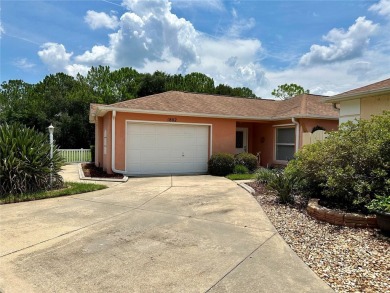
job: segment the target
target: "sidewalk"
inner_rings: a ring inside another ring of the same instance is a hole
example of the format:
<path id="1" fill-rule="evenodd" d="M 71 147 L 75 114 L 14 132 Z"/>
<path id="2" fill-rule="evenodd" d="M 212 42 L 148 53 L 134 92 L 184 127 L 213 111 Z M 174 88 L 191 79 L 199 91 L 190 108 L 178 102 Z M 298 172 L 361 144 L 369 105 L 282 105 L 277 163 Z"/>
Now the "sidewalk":
<path id="1" fill-rule="evenodd" d="M 64 165 L 59 173 L 63 178 L 65 182 L 78 182 L 85 183 L 98 184 L 105 185 L 109 187 L 111 187 L 119 185 L 123 183 L 124 182 L 116 182 L 101 180 L 81 180 L 79 174 L 79 163 L 73 163 L 75 164 L 70 164 Z"/>

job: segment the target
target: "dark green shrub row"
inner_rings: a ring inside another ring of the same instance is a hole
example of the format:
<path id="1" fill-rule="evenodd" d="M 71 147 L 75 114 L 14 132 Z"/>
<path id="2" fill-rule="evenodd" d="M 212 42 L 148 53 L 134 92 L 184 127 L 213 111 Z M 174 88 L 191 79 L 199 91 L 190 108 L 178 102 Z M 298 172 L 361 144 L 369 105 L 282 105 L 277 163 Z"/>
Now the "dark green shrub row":
<path id="1" fill-rule="evenodd" d="M 50 145 L 48 141 L 48 136 L 19 124 L 7 125 L 9 124 L 0 124 L 0 197 L 4 197 L 11 194 L 15 195 L 50 189 L 50 175 L 52 171 L 52 187 L 57 188 L 62 186 L 63 182 L 62 178 L 58 173 L 62 164 L 62 158 L 54 147 L 53 159 L 50 159 Z"/>
<path id="2" fill-rule="evenodd" d="M 291 178 L 299 178 L 298 190 L 308 197 L 319 197 L 329 205 L 352 211 L 367 211 L 365 207 L 376 196 L 388 196 L 390 192 L 390 112 L 385 112 L 380 116 L 376 116 L 371 119 L 345 123 L 341 125 L 339 131 L 332 132 L 326 140 L 305 147 L 297 153 L 294 160 L 290 161 L 285 171 Z"/>
<path id="3" fill-rule="evenodd" d="M 247 153 L 242 153 L 235 156 L 233 154 L 223 153 L 219 153 L 211 156 L 208 165 L 208 172 L 212 175 L 221 176 L 225 176 L 234 172 L 235 166 L 243 166 L 241 167 L 237 167 L 236 173 L 241 173 L 247 171 L 243 167 L 247 169 L 249 172 L 253 172 L 257 166 L 257 158 L 255 155 Z"/>

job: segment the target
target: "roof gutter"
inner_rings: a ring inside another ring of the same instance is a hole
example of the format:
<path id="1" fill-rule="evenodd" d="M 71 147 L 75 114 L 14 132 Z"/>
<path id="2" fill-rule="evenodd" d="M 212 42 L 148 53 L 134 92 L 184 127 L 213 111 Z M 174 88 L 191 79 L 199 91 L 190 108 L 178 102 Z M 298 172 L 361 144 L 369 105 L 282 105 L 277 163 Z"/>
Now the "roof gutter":
<path id="1" fill-rule="evenodd" d="M 295 117 L 292 117 L 292 122 L 295 126 L 295 136 L 296 140 L 295 138 L 296 143 L 295 147 L 295 151 L 296 153 L 299 149 L 300 135 L 299 136 L 300 132 L 299 130 L 300 126 L 300 125 L 298 121 L 297 122 Z"/>
<path id="2" fill-rule="evenodd" d="M 112 113 L 112 127 L 111 131 L 112 135 L 112 139 L 111 143 L 112 143 L 111 151 L 112 157 L 111 168 L 113 172 L 121 174 L 125 174 L 126 171 L 116 169 L 115 166 L 115 138 L 116 132 L 115 134 L 116 124 L 116 113 L 115 109 Z"/>

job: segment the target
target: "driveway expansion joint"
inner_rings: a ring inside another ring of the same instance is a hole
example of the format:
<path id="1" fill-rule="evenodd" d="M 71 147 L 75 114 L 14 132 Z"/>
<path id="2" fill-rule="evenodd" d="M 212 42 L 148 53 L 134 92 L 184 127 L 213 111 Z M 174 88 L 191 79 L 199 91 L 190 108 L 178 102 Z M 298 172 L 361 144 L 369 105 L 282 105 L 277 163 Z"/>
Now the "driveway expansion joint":
<path id="1" fill-rule="evenodd" d="M 206 293 L 209 292 L 224 279 L 240 266 L 241 264 L 249 258 L 257 251 L 266 243 L 276 235 L 279 233 L 275 232 L 262 243 L 249 254 L 243 259 L 240 261 L 230 270 L 221 278 L 214 284 L 208 289 L 204 292 Z"/>

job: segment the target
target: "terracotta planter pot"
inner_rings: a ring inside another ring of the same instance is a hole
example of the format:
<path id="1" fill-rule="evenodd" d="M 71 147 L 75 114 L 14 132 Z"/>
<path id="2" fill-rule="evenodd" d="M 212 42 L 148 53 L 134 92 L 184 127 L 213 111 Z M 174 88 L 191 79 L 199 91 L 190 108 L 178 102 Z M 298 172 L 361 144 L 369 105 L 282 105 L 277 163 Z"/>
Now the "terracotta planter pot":
<path id="1" fill-rule="evenodd" d="M 378 211 L 376 212 L 377 218 L 377 223 L 382 232 L 386 234 L 390 234 L 390 213 L 382 212 L 378 212 Z"/>

